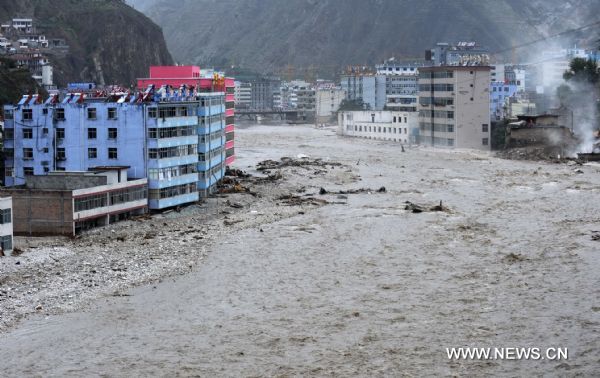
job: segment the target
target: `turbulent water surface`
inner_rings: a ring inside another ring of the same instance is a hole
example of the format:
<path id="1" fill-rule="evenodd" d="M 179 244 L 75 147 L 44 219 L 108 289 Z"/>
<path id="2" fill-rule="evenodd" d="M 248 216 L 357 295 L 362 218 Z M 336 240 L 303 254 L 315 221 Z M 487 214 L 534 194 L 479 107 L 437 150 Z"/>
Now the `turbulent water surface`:
<path id="1" fill-rule="evenodd" d="M 598 207 L 600 200 L 600 168 L 593 166 L 574 167 L 565 165 L 502 160 L 482 154 L 414 149 L 401 153 L 397 144 L 336 137 L 332 131 L 300 127 L 257 126 L 236 131 L 237 166 L 244 169 L 260 160 L 302 154 L 347 164 L 362 181 L 347 180 L 348 172 L 340 168 L 339 180 L 323 183 L 309 170 L 298 169 L 298 184 L 315 193 L 321 185 L 330 190 L 385 186 L 388 192 L 350 194 L 347 199 L 323 195 L 334 203 L 284 220 L 232 234 L 209 251 L 204 263 L 192 273 L 131 291 L 130 296 L 100 300 L 83 312 L 28 320 L 0 337 L 2 375 L 97 375 L 120 376 L 167 375 L 238 376 L 289 375 L 389 376 L 406 375 L 578 375 L 592 375 L 600 370 L 600 242 L 591 240 L 591 232 L 600 229 Z M 448 360 L 445 348 L 462 346 L 493 347 L 568 347 L 568 361 Z M 431 206 L 443 201 L 450 211 L 414 213 L 404 210 L 406 200 Z"/>

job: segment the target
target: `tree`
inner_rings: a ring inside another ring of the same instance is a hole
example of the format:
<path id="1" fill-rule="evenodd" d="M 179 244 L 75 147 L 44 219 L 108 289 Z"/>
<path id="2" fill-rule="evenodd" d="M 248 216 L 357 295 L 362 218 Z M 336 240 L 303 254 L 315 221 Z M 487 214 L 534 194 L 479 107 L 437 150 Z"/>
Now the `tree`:
<path id="1" fill-rule="evenodd" d="M 591 59 L 575 58 L 570 62 L 569 69 L 563 74 L 563 78 L 567 81 L 572 81 L 582 83 L 589 83 L 595 85 L 600 81 L 600 71 L 598 65 L 596 61 Z"/>

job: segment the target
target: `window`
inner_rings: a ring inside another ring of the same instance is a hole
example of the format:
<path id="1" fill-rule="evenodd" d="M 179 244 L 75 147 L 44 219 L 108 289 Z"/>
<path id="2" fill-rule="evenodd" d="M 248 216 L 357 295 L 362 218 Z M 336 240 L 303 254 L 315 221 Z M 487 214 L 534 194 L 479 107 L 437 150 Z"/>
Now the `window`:
<path id="1" fill-rule="evenodd" d="M 56 151 L 56 159 L 59 160 L 66 160 L 66 152 L 65 148 L 57 148 Z"/>
<path id="2" fill-rule="evenodd" d="M 149 108 L 148 111 L 148 117 L 151 118 L 156 118 L 157 116 L 157 108 Z"/>
<path id="3" fill-rule="evenodd" d="M 407 123 L 407 117 L 404 117 L 404 123 Z"/>
<path id="4" fill-rule="evenodd" d="M 45 116 L 46 115 L 48 114 L 48 109 L 46 108 L 44 108 L 42 112 Z"/>
<path id="5" fill-rule="evenodd" d="M 447 139 L 447 145 L 450 146 L 454 146 L 454 139 Z"/>
<path id="6" fill-rule="evenodd" d="M 8 224 L 12 222 L 11 215 L 11 209 L 9 208 L 7 209 L 1 209 L 0 212 L 0 224 Z"/>
<path id="7" fill-rule="evenodd" d="M 32 109 L 23 109 L 22 112 L 22 118 L 24 121 L 28 120 L 32 120 L 33 118 Z"/>
<path id="8" fill-rule="evenodd" d="M 118 148 L 108 148 L 108 158 L 111 159 L 116 159 L 118 158 L 117 149 Z"/>
<path id="9" fill-rule="evenodd" d="M 157 129 L 155 128 L 149 128 L 148 131 L 148 138 L 152 139 L 156 139 L 157 137 Z"/>
<path id="10" fill-rule="evenodd" d="M 483 145 L 487 146 L 489 142 L 488 138 L 483 138 L 482 141 L 482 145 Z"/>
<path id="11" fill-rule="evenodd" d="M 97 129 L 95 128 L 89 128 L 88 131 L 88 139 L 96 139 L 97 135 Z"/>
<path id="12" fill-rule="evenodd" d="M 59 139 L 64 139 L 65 137 L 65 129 L 63 128 L 57 128 L 56 131 L 56 138 Z"/>
<path id="13" fill-rule="evenodd" d="M 23 148 L 23 159 L 26 160 L 32 160 L 33 158 L 33 148 Z"/>
<path id="14" fill-rule="evenodd" d="M 97 148 L 88 148 L 88 157 L 89 159 L 93 159 L 97 158 Z"/>
<path id="15" fill-rule="evenodd" d="M 57 120 L 65 120 L 65 115 L 64 108 L 59 108 L 55 109 L 55 117 L 53 117 Z"/>
<path id="16" fill-rule="evenodd" d="M 151 159 L 157 159 L 158 157 L 158 149 L 154 148 L 152 148 L 148 150 L 148 158 Z"/>
<path id="17" fill-rule="evenodd" d="M 31 128 L 24 128 L 23 131 L 23 139 L 32 139 L 32 135 L 33 133 Z"/>
<path id="18" fill-rule="evenodd" d="M 118 131 L 117 133 L 117 128 L 108 128 L 108 139 L 117 139 Z"/>
<path id="19" fill-rule="evenodd" d="M 5 170 L 5 177 L 13 177 L 14 175 L 14 167 L 6 167 Z"/>
<path id="20" fill-rule="evenodd" d="M 14 130 L 12 129 L 5 129 L 4 132 L 4 139 L 14 139 Z"/>
<path id="21" fill-rule="evenodd" d="M 34 175 L 34 171 L 33 167 L 25 167 L 24 166 L 23 171 L 24 176 L 30 176 Z"/>
<path id="22" fill-rule="evenodd" d="M 453 125 L 447 125 L 447 132 L 453 132 Z"/>
<path id="23" fill-rule="evenodd" d="M 108 109 L 108 119 L 111 120 L 117 119 L 117 109 L 113 107 L 109 108 Z"/>
<path id="24" fill-rule="evenodd" d="M 395 115 L 393 118 L 393 122 L 396 123 L 397 122 L 397 118 Z"/>
<path id="25" fill-rule="evenodd" d="M 43 147 L 43 153 L 49 153 L 49 148 L 45 147 L 44 149 Z"/>
<path id="26" fill-rule="evenodd" d="M 96 119 L 96 108 L 88 108 L 87 112 L 88 116 L 88 119 Z"/>
<path id="27" fill-rule="evenodd" d="M 11 235 L 7 235 L 5 236 L 1 236 L 0 239 L 0 246 L 2 247 L 3 251 L 7 251 L 12 250 L 12 237 Z"/>
<path id="28" fill-rule="evenodd" d="M 46 135 L 48 134 L 48 128 L 43 128 L 42 131 L 43 134 Z"/>

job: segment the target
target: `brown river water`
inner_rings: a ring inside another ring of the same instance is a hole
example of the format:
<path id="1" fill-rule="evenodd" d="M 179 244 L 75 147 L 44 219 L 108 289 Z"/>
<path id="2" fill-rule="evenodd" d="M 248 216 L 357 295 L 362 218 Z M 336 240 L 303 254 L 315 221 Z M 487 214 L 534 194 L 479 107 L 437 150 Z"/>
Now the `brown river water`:
<path id="1" fill-rule="evenodd" d="M 49 317 L 33 316 L 0 336 L 0 376 L 432 376 L 449 375 L 472 376 L 595 376 L 600 370 L 600 241 L 592 241 L 591 233 L 600 229 L 600 167 L 502 160 L 483 153 L 409 148 L 402 154 L 398 144 L 337 137 L 332 130 L 316 130 L 308 126 L 254 126 L 236 130 L 237 167 L 246 169 L 261 160 L 302 154 L 347 164 L 363 181 L 351 182 L 341 171 L 338 182 L 323 182 L 300 173 L 289 178 L 313 191 L 322 185 L 330 190 L 386 186 L 386 194 L 354 194 L 333 204 L 269 224 L 240 230 L 211 247 L 203 263 L 190 273 L 129 291 L 130 296 L 101 298 L 82 311 Z M 568 360 L 448 360 L 446 347 L 555 347 L 568 348 Z M 433 206 L 441 200 L 450 211 L 414 214 L 404 209 L 406 200 Z"/>

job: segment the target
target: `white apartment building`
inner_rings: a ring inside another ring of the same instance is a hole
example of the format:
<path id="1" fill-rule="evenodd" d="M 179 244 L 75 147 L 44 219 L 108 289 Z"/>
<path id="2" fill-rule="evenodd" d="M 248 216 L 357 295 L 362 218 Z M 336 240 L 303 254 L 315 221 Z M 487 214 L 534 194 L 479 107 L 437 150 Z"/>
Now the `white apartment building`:
<path id="1" fill-rule="evenodd" d="M 415 142 L 414 133 L 418 127 L 418 113 L 414 112 L 383 111 L 343 111 L 338 113 L 338 135 L 380 140 L 386 140 L 406 144 L 411 144 Z"/>
<path id="2" fill-rule="evenodd" d="M 345 98 L 346 94 L 344 90 L 337 88 L 331 88 L 327 89 L 318 89 L 316 92 L 316 123 L 323 123 L 327 122 L 331 119 L 335 112 L 337 112 L 342 102 Z"/>
<path id="3" fill-rule="evenodd" d="M 12 197 L 0 197 L 0 246 L 2 251 L 5 255 L 9 255 L 13 248 L 13 233 L 12 210 Z"/>
<path id="4" fill-rule="evenodd" d="M 247 82 L 234 81 L 234 102 L 236 108 L 248 108 L 251 106 L 252 98 L 252 83 Z"/>
<path id="5" fill-rule="evenodd" d="M 427 145 L 488 150 L 490 149 L 490 66 L 433 66 L 420 68 L 419 79 L 419 125 L 420 143 Z"/>

